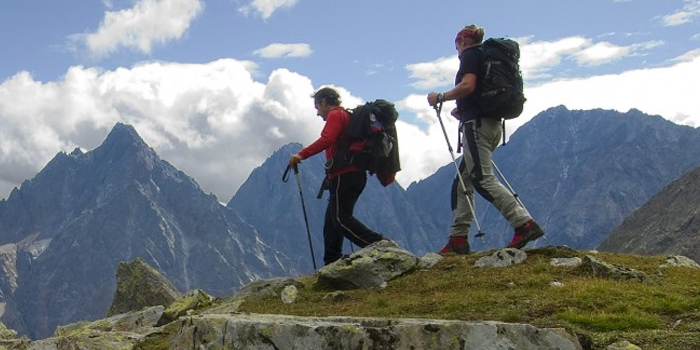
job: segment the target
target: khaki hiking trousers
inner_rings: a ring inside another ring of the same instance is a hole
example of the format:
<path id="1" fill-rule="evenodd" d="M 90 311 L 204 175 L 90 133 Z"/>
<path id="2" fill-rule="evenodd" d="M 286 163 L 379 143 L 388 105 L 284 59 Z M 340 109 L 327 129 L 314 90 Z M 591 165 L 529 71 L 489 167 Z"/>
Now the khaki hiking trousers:
<path id="1" fill-rule="evenodd" d="M 452 187 L 452 202 L 453 223 L 450 229 L 450 236 L 468 236 L 471 222 L 475 218 L 467 202 L 467 196 L 474 209 L 474 190 L 496 207 L 513 228 L 519 227 L 531 219 L 527 211 L 521 207 L 512 193 L 496 178 L 492 166 L 492 155 L 501 140 L 502 132 L 501 120 L 493 118 L 483 118 L 479 128 L 476 120 L 469 121 L 462 124 L 463 140 L 463 156 L 459 167 L 466 187 L 466 197 L 457 175 Z"/>

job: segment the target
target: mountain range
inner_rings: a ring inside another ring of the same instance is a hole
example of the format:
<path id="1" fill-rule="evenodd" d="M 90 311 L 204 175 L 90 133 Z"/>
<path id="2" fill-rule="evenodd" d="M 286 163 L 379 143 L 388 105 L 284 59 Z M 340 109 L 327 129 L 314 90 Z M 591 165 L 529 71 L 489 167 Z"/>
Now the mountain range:
<path id="1" fill-rule="evenodd" d="M 315 198 L 324 175 L 322 154 L 301 163 L 298 183 L 293 173 L 285 183 L 282 178 L 289 157 L 303 147 L 299 144 L 286 144 L 259 166 L 224 207 L 214 195 L 204 193 L 196 181 L 160 158 L 129 125 L 117 124 L 100 146 L 88 152 L 58 153 L 35 178 L 26 181 L 0 204 L 0 319 L 8 326 L 35 339 L 49 336 L 57 325 L 104 317 L 115 290 L 117 263 L 141 258 L 162 272 L 182 293 L 199 287 L 216 296 L 228 295 L 249 281 L 268 277 L 312 273 L 312 261 L 322 264 L 322 225 L 328 194 Z M 645 203 L 669 183 L 700 164 L 700 131 L 634 110 L 623 113 L 606 110 L 569 110 L 562 106 L 545 110 L 516 131 L 507 144 L 496 150 L 493 159 L 536 220 L 548 234 L 536 244 L 566 245 L 578 249 L 596 248 L 623 219 Z M 455 166 L 447 164 L 432 175 L 405 188 L 396 183 L 384 188 L 372 176 L 356 207 L 356 215 L 369 226 L 417 255 L 438 250 L 446 241 L 451 218 L 449 200 Z M 477 196 L 476 211 L 485 239 L 472 239 L 473 251 L 505 246 L 513 231 L 494 208 Z M 658 235 L 659 230 L 643 230 L 646 237 Z M 663 243 L 653 252 L 661 252 L 673 244 Z M 620 244 L 611 244 L 609 250 L 624 249 Z M 671 242 L 683 238 L 677 235 L 665 238 Z M 358 249 L 346 243 L 347 252 Z"/>
<path id="2" fill-rule="evenodd" d="M 36 339 L 51 335 L 57 325 L 105 316 L 116 289 L 115 271 L 119 263 L 141 257 L 149 264 L 156 267 L 182 292 L 201 287 L 216 295 L 227 295 L 254 279 L 289 274 L 283 255 L 261 242 L 254 228 L 240 219 L 232 210 L 221 205 L 214 195 L 205 194 L 193 179 L 158 157 L 143 141 L 132 126 L 117 124 L 99 147 L 85 154 L 77 149 L 70 154 L 58 153 L 34 179 L 26 181 L 5 200 L 0 201 L 0 257 L 4 273 L 0 277 L 0 289 L 3 308 L 2 320 L 7 326 Z"/>
<path id="3" fill-rule="evenodd" d="M 672 123 L 659 116 L 651 116 L 634 109 L 624 113 L 607 110 L 572 110 L 559 106 L 542 112 L 515 132 L 506 144 L 495 151 L 494 161 L 531 214 L 545 230 L 546 236 L 535 244 L 565 245 L 578 249 L 594 249 L 626 217 L 670 182 L 700 163 L 700 130 Z M 358 202 L 356 215 L 370 227 L 384 234 L 417 255 L 439 250 L 446 241 L 451 221 L 450 192 L 455 173 L 454 164 L 447 164 L 432 175 L 403 189 L 395 183 L 383 189 L 373 177 L 368 180 L 368 186 Z M 290 156 L 302 147 L 298 143 L 284 146 L 252 173 L 228 204 L 247 222 L 255 226 L 264 238 L 295 261 L 297 270 L 309 272 L 310 259 L 298 189 L 296 184 L 281 182 L 281 176 Z M 323 215 L 327 202 L 314 199 L 323 177 L 323 155 L 318 155 L 305 161 L 300 168 L 302 186 L 310 229 L 318 261 L 320 254 Z M 506 246 L 514 231 L 494 207 L 477 195 L 475 211 L 484 235 L 482 239 L 471 238 L 472 250 L 484 250 Z M 472 233 L 477 233 L 473 224 Z"/>
<path id="4" fill-rule="evenodd" d="M 562 105 L 543 111 L 516 131 L 505 145 L 498 148 L 494 154 L 494 161 L 534 218 L 545 229 L 546 235 L 538 244 L 566 245 L 578 249 L 595 249 L 625 217 L 648 200 L 670 182 L 700 164 L 700 129 L 677 125 L 658 116 L 651 116 L 634 109 L 624 113 L 607 110 L 569 110 Z M 409 186 L 407 191 L 419 211 L 427 212 L 439 229 L 437 233 L 442 244 L 451 220 L 449 201 L 450 186 L 455 174 L 454 165 L 449 165 L 440 169 L 432 176 Z M 484 240 L 472 240 L 474 249 L 481 250 L 505 246 L 512 236 L 513 231 L 494 208 L 477 196 L 476 212 L 484 233 Z"/>

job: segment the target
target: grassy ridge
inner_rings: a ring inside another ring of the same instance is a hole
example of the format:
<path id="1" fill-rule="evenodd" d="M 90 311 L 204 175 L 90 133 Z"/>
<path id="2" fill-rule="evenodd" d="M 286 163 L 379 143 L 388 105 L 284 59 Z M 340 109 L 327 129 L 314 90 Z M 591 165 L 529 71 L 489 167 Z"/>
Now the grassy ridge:
<path id="1" fill-rule="evenodd" d="M 526 251 L 528 258 L 524 263 L 504 268 L 476 268 L 473 263 L 479 258 L 493 252 L 484 252 L 463 256 L 448 256 L 430 270 L 419 270 L 391 281 L 387 288 L 375 290 L 360 290 L 348 291 L 335 298 L 325 298 L 330 291 L 314 289 L 314 276 L 302 277 L 306 287 L 300 290 L 299 297 L 294 304 L 283 304 L 279 298 L 247 299 L 240 310 L 246 312 L 308 316 L 343 316 L 452 319 L 473 321 L 484 320 L 531 324 L 541 327 L 562 327 L 575 331 L 585 349 L 604 349 L 608 344 L 621 340 L 627 340 L 647 350 L 700 349 L 700 269 L 684 268 L 664 268 L 660 274 L 659 266 L 665 262 L 665 256 L 642 256 L 602 253 L 595 254 L 597 258 L 616 265 L 645 272 L 654 282 L 646 285 L 635 280 L 615 280 L 596 277 L 581 267 L 556 267 L 549 265 L 552 257 L 582 257 L 587 253 L 546 247 Z M 551 282 L 560 282 L 562 286 L 553 286 Z"/>

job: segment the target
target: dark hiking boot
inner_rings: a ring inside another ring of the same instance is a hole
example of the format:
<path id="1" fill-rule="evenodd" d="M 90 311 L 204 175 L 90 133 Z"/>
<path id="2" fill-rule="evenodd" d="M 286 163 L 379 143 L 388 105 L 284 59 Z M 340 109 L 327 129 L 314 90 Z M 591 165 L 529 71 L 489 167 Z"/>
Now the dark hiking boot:
<path id="1" fill-rule="evenodd" d="M 515 229 L 515 233 L 513 238 L 511 242 L 507 245 L 507 248 L 514 248 L 521 249 L 529 243 L 544 235 L 544 232 L 537 223 L 531 219 L 521 226 Z"/>
<path id="2" fill-rule="evenodd" d="M 462 255 L 468 254 L 470 252 L 470 248 L 469 243 L 467 237 L 459 236 L 451 237 L 446 245 L 439 252 L 439 254 L 443 255 L 451 253 Z"/>
<path id="3" fill-rule="evenodd" d="M 350 260 L 350 255 L 346 254 L 343 254 L 337 258 L 333 260 L 327 260 L 329 261 L 324 260 L 324 265 L 329 265 L 337 261 L 342 260 Z"/>

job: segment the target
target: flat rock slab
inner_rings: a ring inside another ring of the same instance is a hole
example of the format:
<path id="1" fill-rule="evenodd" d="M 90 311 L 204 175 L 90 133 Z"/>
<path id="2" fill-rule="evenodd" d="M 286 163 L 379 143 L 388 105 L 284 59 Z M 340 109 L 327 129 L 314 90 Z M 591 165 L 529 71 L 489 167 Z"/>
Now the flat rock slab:
<path id="1" fill-rule="evenodd" d="M 217 344 L 217 349 L 235 349 L 258 350 L 268 349 L 331 350 L 354 349 L 419 350 L 426 349 L 458 350 L 469 349 L 492 350 L 514 349 L 525 350 L 544 349 L 578 350 L 582 349 L 576 337 L 559 328 L 537 328 L 531 325 L 494 322 L 474 322 L 424 319 L 398 319 L 335 317 L 318 318 L 259 314 L 222 315 L 209 314 L 181 318 L 179 328 L 171 337 L 170 349 L 187 350 L 205 348 L 209 344 Z"/>

